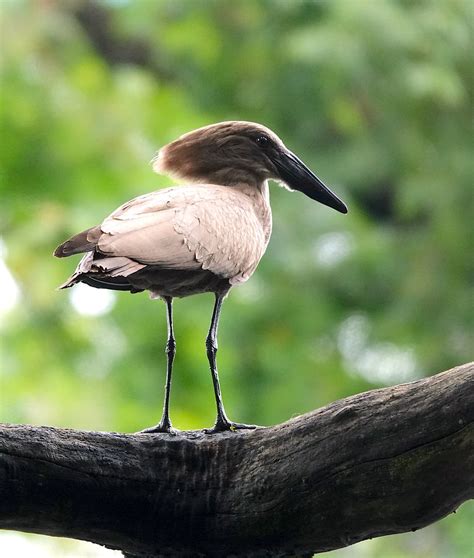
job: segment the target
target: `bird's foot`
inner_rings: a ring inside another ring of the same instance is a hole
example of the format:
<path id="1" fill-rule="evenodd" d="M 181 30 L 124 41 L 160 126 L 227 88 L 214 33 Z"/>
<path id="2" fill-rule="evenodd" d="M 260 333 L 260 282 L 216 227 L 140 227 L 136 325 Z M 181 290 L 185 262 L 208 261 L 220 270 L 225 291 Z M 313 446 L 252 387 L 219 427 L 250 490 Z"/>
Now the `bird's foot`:
<path id="1" fill-rule="evenodd" d="M 168 422 L 161 421 L 158 425 L 139 431 L 138 433 L 152 434 L 159 433 L 167 433 L 171 435 L 176 435 L 179 431 L 171 426 L 171 424 L 168 420 Z"/>
<path id="2" fill-rule="evenodd" d="M 238 430 L 252 430 L 258 428 L 258 425 L 250 425 L 241 423 L 237 423 L 227 420 L 220 420 L 218 419 L 213 427 L 209 429 L 204 429 L 204 433 L 209 434 L 213 434 L 219 432 L 230 431 L 234 432 Z"/>

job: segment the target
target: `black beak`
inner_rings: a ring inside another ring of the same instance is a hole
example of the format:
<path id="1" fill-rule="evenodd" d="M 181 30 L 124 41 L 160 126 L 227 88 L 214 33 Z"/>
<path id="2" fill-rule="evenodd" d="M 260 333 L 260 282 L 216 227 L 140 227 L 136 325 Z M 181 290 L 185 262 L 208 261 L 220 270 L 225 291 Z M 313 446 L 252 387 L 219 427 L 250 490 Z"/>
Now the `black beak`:
<path id="1" fill-rule="evenodd" d="M 277 159 L 275 158 L 274 163 L 280 175 L 280 177 L 291 189 L 301 191 L 309 197 L 344 214 L 348 211 L 347 206 L 330 190 L 324 184 L 302 161 L 289 150 L 281 152 Z"/>

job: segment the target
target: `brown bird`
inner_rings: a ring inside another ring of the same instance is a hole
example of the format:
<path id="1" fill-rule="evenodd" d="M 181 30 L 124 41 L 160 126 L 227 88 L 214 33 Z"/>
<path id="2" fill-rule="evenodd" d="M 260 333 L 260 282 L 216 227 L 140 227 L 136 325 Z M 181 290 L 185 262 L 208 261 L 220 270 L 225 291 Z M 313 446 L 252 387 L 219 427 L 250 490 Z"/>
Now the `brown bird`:
<path id="1" fill-rule="evenodd" d="M 209 125 L 186 134 L 161 149 L 152 160 L 154 171 L 188 181 L 188 185 L 164 189 L 140 196 L 122 205 L 99 225 L 79 233 L 59 246 L 53 254 L 59 258 L 85 252 L 74 274 L 59 288 L 68 288 L 81 281 L 93 287 L 133 292 L 150 291 L 151 298 L 163 298 L 167 308 L 168 338 L 166 346 L 167 370 L 163 411 L 160 424 L 143 432 L 172 432 L 169 405 L 172 369 L 176 346 L 173 329 L 172 298 L 208 292 L 215 293 L 215 303 L 206 343 L 217 408 L 217 420 L 210 432 L 255 427 L 232 422 L 228 419 L 223 406 L 216 362 L 218 321 L 223 300 L 232 287 L 248 280 L 255 270 L 266 249 L 271 235 L 272 223 L 268 184 L 269 178 L 284 183 L 291 190 L 296 190 L 342 213 L 347 213 L 346 205 L 284 145 L 277 135 L 264 126 L 252 122 L 231 121 Z"/>

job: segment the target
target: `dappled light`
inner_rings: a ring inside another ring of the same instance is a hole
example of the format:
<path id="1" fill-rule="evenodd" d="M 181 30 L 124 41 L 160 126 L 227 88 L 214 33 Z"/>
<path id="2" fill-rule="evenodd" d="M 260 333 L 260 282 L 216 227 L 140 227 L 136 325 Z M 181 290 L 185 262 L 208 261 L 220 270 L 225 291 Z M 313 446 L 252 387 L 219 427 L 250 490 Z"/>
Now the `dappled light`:
<path id="1" fill-rule="evenodd" d="M 20 289 L 11 272 L 0 255 L 0 283 L 2 287 L 2 291 L 0 295 L 0 328 L 9 312 L 11 312 L 20 301 Z"/>
<path id="2" fill-rule="evenodd" d="M 81 284 L 69 292 L 69 299 L 74 310 L 81 315 L 88 316 L 99 316 L 110 312 L 115 304 L 116 298 L 116 294 L 113 292 L 105 290 L 98 290 L 83 284 Z"/>
<path id="3" fill-rule="evenodd" d="M 351 255 L 354 250 L 354 245 L 355 243 L 353 235 L 345 232 L 335 232 L 322 235 L 316 242 L 314 246 L 314 252 L 316 264 L 323 267 L 332 267 L 340 264 Z"/>
<path id="4" fill-rule="evenodd" d="M 345 367 L 348 373 L 357 375 L 370 382 L 386 385 L 410 381 L 422 376 L 416 361 L 416 353 L 412 347 L 402 347 L 392 343 L 374 343 L 372 327 L 367 316 L 362 314 L 354 314 L 346 319 L 339 327 L 338 338 L 338 347 L 344 359 Z"/>

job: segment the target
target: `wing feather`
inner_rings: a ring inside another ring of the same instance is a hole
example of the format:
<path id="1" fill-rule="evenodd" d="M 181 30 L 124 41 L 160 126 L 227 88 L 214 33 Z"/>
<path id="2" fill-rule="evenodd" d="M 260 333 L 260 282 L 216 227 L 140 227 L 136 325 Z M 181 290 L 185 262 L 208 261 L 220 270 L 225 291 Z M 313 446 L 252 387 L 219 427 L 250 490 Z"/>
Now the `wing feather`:
<path id="1" fill-rule="evenodd" d="M 93 235 L 99 252 L 107 257 L 107 266 L 113 267 L 114 275 L 120 273 L 120 269 L 127 272 L 134 268 L 128 264 L 112 265 L 111 258 L 126 258 L 144 265 L 150 265 L 171 269 L 205 269 L 234 282 L 245 281 L 254 270 L 266 247 L 266 241 L 262 225 L 256 214 L 250 197 L 229 187 L 200 184 L 157 191 L 131 200 L 117 209 L 100 226 L 101 235 Z"/>

